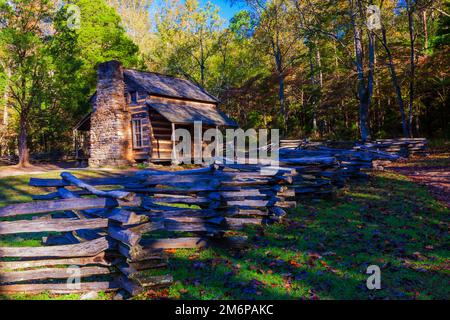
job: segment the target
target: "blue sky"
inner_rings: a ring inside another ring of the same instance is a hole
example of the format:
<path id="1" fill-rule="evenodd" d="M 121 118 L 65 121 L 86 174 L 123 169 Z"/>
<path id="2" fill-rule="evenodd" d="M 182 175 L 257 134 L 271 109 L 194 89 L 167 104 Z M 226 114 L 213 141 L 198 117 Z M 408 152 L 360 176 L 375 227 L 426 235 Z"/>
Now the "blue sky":
<path id="1" fill-rule="evenodd" d="M 236 13 L 246 7 L 243 3 L 233 3 L 232 5 L 230 0 L 209 0 L 212 3 L 219 7 L 220 7 L 220 15 L 228 22 L 234 15 Z M 200 4 L 202 5 L 207 4 L 208 0 L 199 0 Z M 238 1 L 233 1 L 236 2 Z"/>
<path id="2" fill-rule="evenodd" d="M 234 0 L 199 0 L 200 4 L 203 5 L 207 3 L 209 1 L 221 8 L 220 9 L 220 14 L 227 22 L 228 23 L 230 19 L 234 16 L 234 14 L 243 9 L 245 9 L 246 5 L 242 1 Z M 401 7 L 405 6 L 405 0 L 398 0 L 398 6 L 402 6 Z M 232 4 L 230 3 L 235 2 Z"/>

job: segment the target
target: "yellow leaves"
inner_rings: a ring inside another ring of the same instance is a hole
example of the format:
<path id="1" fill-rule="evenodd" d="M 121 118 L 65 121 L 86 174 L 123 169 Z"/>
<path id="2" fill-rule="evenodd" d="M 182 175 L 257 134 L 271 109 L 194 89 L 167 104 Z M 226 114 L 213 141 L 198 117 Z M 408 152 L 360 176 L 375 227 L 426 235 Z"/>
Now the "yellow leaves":
<path id="1" fill-rule="evenodd" d="M 296 268 L 300 268 L 301 266 L 302 265 L 294 260 L 290 260 L 289 263 L 290 265 Z"/>
<path id="2" fill-rule="evenodd" d="M 197 252 L 193 254 L 188 257 L 188 259 L 192 261 L 193 260 L 198 259 L 200 256 L 201 255 Z"/>
<path id="3" fill-rule="evenodd" d="M 149 290 L 144 293 L 145 297 L 149 299 L 163 299 L 168 297 L 169 295 L 169 291 L 166 287 L 165 289 L 159 290 Z"/>
<path id="4" fill-rule="evenodd" d="M 286 282 L 284 285 L 284 287 L 289 293 L 292 287 L 290 282 Z"/>

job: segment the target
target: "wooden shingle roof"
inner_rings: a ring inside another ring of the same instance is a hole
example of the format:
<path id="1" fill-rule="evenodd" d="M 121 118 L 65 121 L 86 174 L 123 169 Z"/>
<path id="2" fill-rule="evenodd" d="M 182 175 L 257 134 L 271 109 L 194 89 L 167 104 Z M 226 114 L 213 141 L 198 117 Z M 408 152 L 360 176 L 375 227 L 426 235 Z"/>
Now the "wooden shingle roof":
<path id="1" fill-rule="evenodd" d="M 131 90 L 143 91 L 148 94 L 153 95 L 185 99 L 205 102 L 214 103 L 218 103 L 218 100 L 201 87 L 188 80 L 160 74 L 159 73 L 145 72 L 129 69 L 124 69 L 124 79 L 128 89 Z"/>
<path id="2" fill-rule="evenodd" d="M 218 109 L 217 107 L 204 105 L 202 106 L 192 104 L 182 104 L 169 102 L 159 103 L 151 102 L 153 103 L 147 103 L 148 106 L 156 111 L 164 117 L 170 122 L 177 124 L 192 124 L 195 122 L 202 122 L 203 125 L 216 126 L 222 126 L 237 127 L 237 124 Z"/>

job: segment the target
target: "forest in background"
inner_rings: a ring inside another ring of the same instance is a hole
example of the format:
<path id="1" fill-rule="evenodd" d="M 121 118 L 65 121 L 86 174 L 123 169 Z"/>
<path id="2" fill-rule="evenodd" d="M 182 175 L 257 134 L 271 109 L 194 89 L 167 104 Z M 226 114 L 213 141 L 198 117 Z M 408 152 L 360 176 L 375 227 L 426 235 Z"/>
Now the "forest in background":
<path id="1" fill-rule="evenodd" d="M 202 6 L 195 0 L 74 0 L 69 2 L 80 9 L 81 17 L 79 27 L 75 27 L 73 7 L 60 1 L 40 0 L 0 0 L 0 156 L 20 154 L 19 164 L 26 164 L 30 154 L 68 155 L 72 152 L 72 128 L 89 110 L 88 98 L 96 89 L 96 64 L 113 59 L 120 60 L 126 67 L 185 77 L 203 86 L 221 100 L 221 108 L 244 128 L 281 128 L 284 137 L 297 138 L 366 140 L 387 137 L 414 136 L 449 139 L 450 135 L 449 92 L 449 48 L 450 0 L 328 0 L 242 0 L 245 9 L 239 12 L 227 23 L 220 17 L 219 8 L 210 2 Z M 373 13 L 366 9 L 372 4 L 380 8 L 381 18 L 376 28 L 371 28 Z"/>

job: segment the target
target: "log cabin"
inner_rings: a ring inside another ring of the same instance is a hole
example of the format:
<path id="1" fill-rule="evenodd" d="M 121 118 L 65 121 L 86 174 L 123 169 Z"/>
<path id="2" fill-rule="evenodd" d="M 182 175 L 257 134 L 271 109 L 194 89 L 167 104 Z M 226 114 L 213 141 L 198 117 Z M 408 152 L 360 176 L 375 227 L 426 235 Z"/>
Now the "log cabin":
<path id="1" fill-rule="evenodd" d="M 99 65 L 97 71 L 97 85 L 95 94 L 91 97 L 90 102 L 93 111 L 81 119 L 74 129 L 76 157 L 79 161 L 87 160 L 90 167 L 127 165 L 138 162 L 164 162 L 169 163 L 173 161 L 172 149 L 175 143 L 174 129 L 183 128 L 193 132 L 194 122 L 201 121 L 203 131 L 212 128 L 222 130 L 228 127 L 236 127 L 236 123 L 218 109 L 219 101 L 203 88 L 188 80 L 156 73 L 146 72 L 123 68 L 119 61 L 109 61 Z"/>

